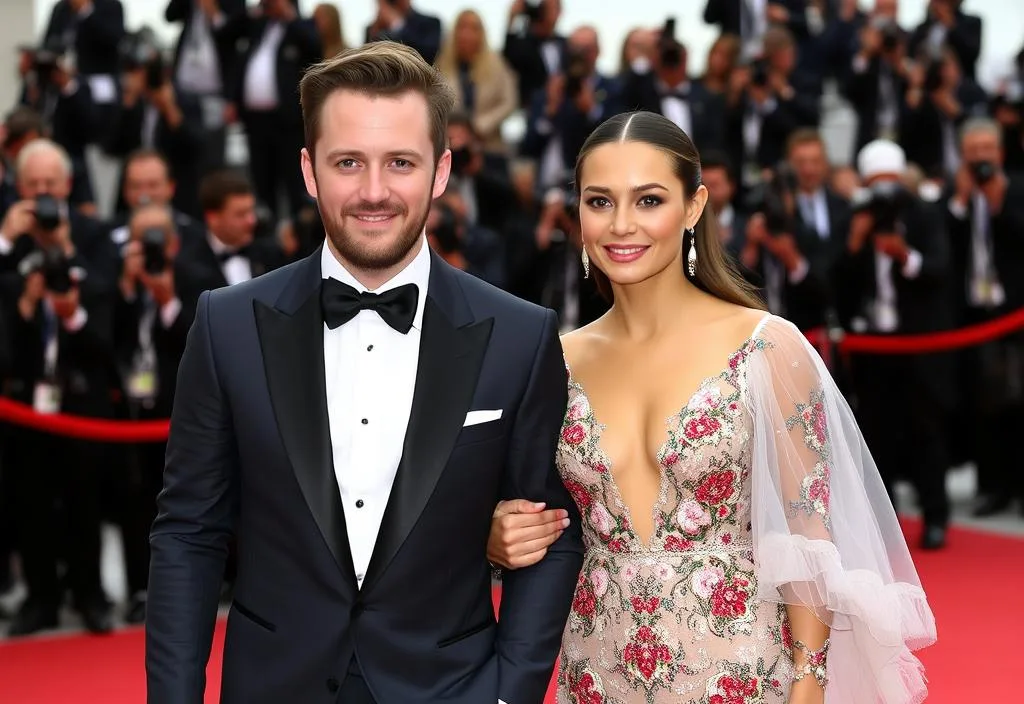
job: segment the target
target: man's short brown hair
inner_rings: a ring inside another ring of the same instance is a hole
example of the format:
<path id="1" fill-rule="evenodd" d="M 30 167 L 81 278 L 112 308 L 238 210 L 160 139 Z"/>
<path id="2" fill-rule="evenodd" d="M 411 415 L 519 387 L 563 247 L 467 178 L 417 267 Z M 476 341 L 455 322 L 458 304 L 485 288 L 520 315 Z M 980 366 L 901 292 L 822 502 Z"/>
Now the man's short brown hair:
<path id="1" fill-rule="evenodd" d="M 379 41 L 343 51 L 335 56 L 310 67 L 301 80 L 299 89 L 304 123 L 305 145 L 312 158 L 316 141 L 320 135 L 323 104 L 335 91 L 348 90 L 371 96 L 394 97 L 410 91 L 418 92 L 424 96 L 428 105 L 431 139 L 436 163 L 445 150 L 448 119 L 455 105 L 454 91 L 440 72 L 428 63 L 413 48 L 391 41 Z"/>
<path id="2" fill-rule="evenodd" d="M 791 154 L 794 149 L 805 144 L 818 144 L 822 149 L 827 151 L 823 137 L 817 129 L 806 127 L 794 130 L 788 138 L 786 149 L 787 154 Z"/>
<path id="3" fill-rule="evenodd" d="M 200 181 L 198 194 L 201 207 L 203 212 L 216 212 L 222 210 L 231 197 L 254 195 L 253 188 L 248 178 L 240 171 L 230 168 L 226 168 L 209 173 Z"/>

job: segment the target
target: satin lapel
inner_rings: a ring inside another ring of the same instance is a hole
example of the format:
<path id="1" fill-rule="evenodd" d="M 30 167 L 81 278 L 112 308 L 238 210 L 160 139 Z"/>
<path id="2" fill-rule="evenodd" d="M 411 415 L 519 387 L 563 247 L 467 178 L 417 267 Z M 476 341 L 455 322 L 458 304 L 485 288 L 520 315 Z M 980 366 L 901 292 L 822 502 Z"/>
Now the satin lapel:
<path id="1" fill-rule="evenodd" d="M 425 305 L 418 369 L 410 417 L 403 448 L 403 453 L 364 581 L 361 589 L 368 590 L 386 569 L 418 520 L 444 469 L 471 405 L 481 367 L 493 326 L 493 318 L 474 323 L 452 273 L 444 263 L 433 257 L 429 296 Z M 453 320 L 464 321 L 459 327 Z"/>
<path id="2" fill-rule="evenodd" d="M 347 581 L 354 589 L 356 585 L 344 514 L 334 468 L 326 398 L 322 316 L 319 299 L 319 250 L 296 268 L 294 285 L 284 291 L 275 308 L 256 300 L 254 306 L 269 391 L 280 435 L 305 500 L 328 547 Z"/>

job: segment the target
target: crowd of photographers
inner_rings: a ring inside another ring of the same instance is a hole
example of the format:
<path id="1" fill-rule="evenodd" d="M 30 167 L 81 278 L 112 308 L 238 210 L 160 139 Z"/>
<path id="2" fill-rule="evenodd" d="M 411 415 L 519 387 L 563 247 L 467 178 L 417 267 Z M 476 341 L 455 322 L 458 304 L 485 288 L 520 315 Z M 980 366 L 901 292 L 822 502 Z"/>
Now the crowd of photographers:
<path id="1" fill-rule="evenodd" d="M 707 0 L 705 21 L 721 30 L 708 55 L 703 77 L 691 75 L 683 28 L 673 18 L 629 31 L 612 75 L 597 70 L 601 39 L 590 25 L 559 33 L 560 0 L 512 1 L 502 49 L 491 49 L 479 14 L 469 9 L 443 23 L 404 0 L 380 0 L 364 41 L 392 39 L 408 44 L 440 69 L 456 89 L 459 110 L 448 125 L 454 177 L 426 220 L 429 243 L 446 261 L 529 300 L 555 308 L 566 330 L 585 324 L 607 310 L 582 271 L 571 172 L 579 149 L 594 127 L 615 113 L 639 108 L 664 114 L 693 136 L 702 153 L 704 177 L 726 246 L 771 308 L 804 328 L 884 333 L 932 332 L 990 319 L 1024 304 L 1024 289 L 1010 267 L 1024 267 L 1024 254 L 1013 235 L 1024 227 L 1017 167 L 1022 166 L 1019 76 L 1016 93 L 988 97 L 972 80 L 980 39 L 980 21 L 935 0 L 923 25 L 907 33 L 895 24 L 895 0 L 880 0 L 865 13 L 854 2 Z M 292 0 L 169 0 L 165 18 L 182 26 L 176 46 L 167 52 L 150 30 L 126 32 L 120 0 L 58 0 L 41 44 L 23 47 L 20 64 L 24 90 L 3 124 L 0 190 L 0 393 L 40 412 L 135 421 L 169 416 L 178 363 L 199 292 L 244 281 L 312 252 L 324 238 L 319 216 L 302 183 L 297 157 L 304 135 L 295 89 L 305 67 L 346 47 L 336 6 L 323 3 L 305 18 Z M 145 618 L 148 540 L 163 463 L 163 443 L 101 443 L 0 425 L 0 596 L 21 580 L 28 593 L 10 619 L 8 635 L 25 635 L 56 626 L 67 603 L 91 632 L 109 632 L 116 619 L 100 581 L 101 521 L 120 526 L 129 599 L 118 619 L 137 624 Z M 983 512 L 1001 511 L 1021 485 L 1008 453 L 1012 426 L 1021 420 L 1022 347 L 1009 340 L 957 354 L 839 357 L 822 348 L 857 411 L 887 482 L 903 475 L 914 482 L 924 514 L 926 547 L 942 547 L 950 511 L 942 479 L 949 464 L 974 459 L 982 470 Z M 854 168 L 834 168 L 818 130 L 834 85 L 859 112 Z M 118 164 L 116 203 L 97 203 L 95 154 Z M 249 154 L 243 169 L 228 163 L 227 134 L 240 126 Z M 506 138 L 515 116 L 525 125 L 517 139 Z"/>

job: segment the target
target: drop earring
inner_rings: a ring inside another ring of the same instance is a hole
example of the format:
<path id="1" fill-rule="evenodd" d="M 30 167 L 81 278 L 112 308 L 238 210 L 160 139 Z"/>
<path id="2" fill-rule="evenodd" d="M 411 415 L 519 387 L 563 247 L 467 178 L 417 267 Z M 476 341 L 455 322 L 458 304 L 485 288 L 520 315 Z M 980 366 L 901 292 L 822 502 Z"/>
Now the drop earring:
<path id="1" fill-rule="evenodd" d="M 590 264 L 589 257 L 585 248 L 584 247 L 581 254 L 581 258 L 584 272 L 584 277 L 585 279 L 589 278 Z"/>
<path id="2" fill-rule="evenodd" d="M 691 278 L 695 278 L 695 275 L 698 256 L 695 241 L 695 233 L 693 228 L 690 228 L 686 231 L 690 238 L 690 245 L 687 260 L 688 258 L 687 267 L 688 273 Z"/>

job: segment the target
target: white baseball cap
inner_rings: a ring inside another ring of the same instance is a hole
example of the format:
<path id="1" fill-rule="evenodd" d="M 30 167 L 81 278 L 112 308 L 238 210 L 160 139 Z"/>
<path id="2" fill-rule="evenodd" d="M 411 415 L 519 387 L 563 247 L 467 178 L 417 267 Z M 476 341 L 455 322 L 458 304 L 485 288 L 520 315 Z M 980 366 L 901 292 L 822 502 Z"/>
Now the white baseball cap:
<path id="1" fill-rule="evenodd" d="M 867 180 L 875 176 L 884 174 L 901 175 L 906 171 L 906 158 L 904 152 L 900 146 L 890 140 L 879 139 L 868 143 L 860 151 L 857 158 L 858 170 L 862 179 Z"/>

